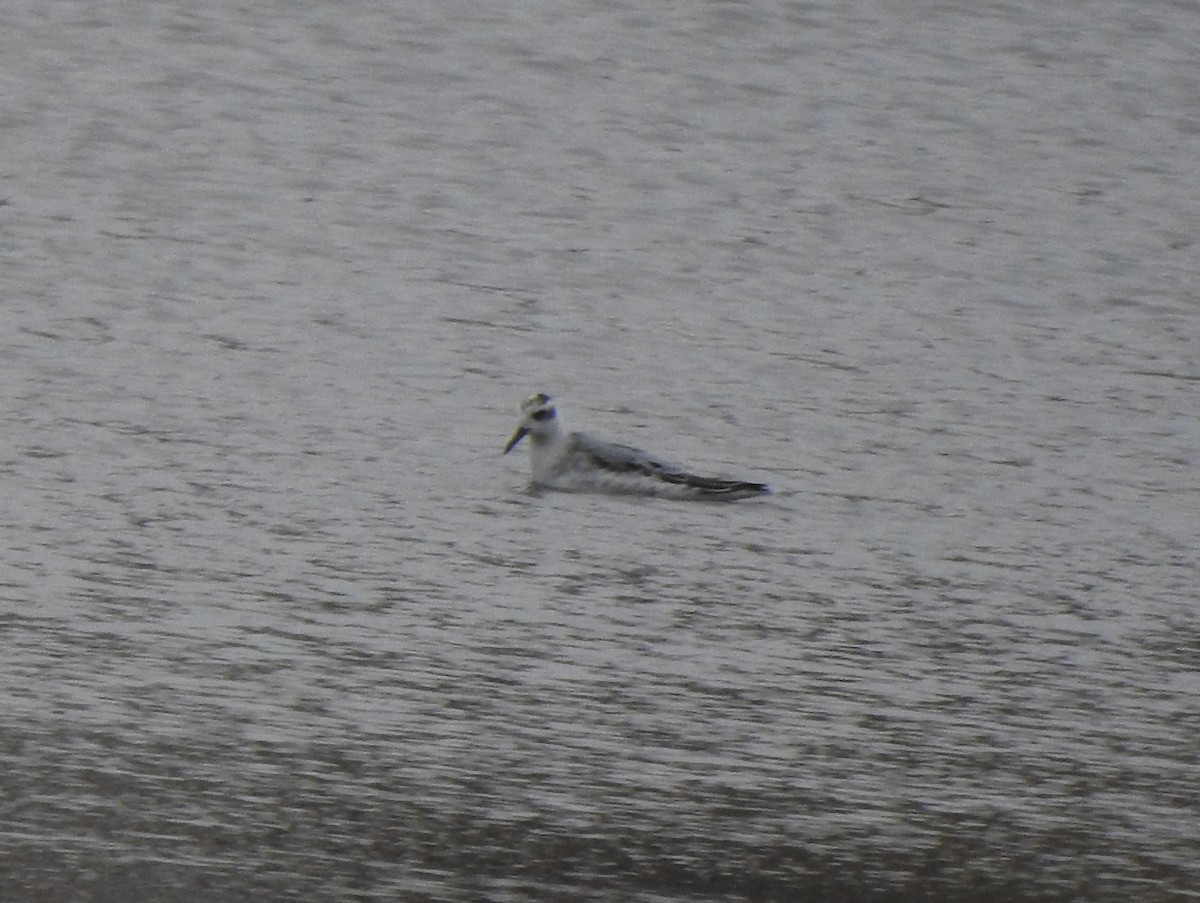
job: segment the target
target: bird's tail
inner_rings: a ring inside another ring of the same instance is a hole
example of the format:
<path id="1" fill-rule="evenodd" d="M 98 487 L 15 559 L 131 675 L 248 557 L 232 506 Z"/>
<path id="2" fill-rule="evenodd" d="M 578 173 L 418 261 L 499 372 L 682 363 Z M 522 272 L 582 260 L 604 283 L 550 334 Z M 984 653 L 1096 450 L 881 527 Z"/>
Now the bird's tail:
<path id="1" fill-rule="evenodd" d="M 695 490 L 700 497 L 734 499 L 767 494 L 771 493 L 770 486 L 762 483 L 702 477 L 686 473 L 665 473 L 660 476 L 668 482 Z"/>

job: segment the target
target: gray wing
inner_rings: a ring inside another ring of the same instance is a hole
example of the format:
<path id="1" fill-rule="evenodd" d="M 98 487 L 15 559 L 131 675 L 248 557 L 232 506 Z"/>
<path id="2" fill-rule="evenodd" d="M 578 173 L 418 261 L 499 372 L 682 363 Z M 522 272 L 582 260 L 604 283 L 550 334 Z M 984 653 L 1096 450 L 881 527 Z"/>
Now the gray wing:
<path id="1" fill-rule="evenodd" d="M 771 488 L 761 483 L 699 476 L 689 472 L 679 465 L 659 458 L 635 447 L 602 441 L 588 435 L 576 433 L 572 435 L 572 457 L 610 475 L 641 476 L 651 477 L 660 483 L 675 486 L 676 490 L 710 498 L 738 498 L 769 493 Z"/>
<path id="2" fill-rule="evenodd" d="M 588 460 L 592 465 L 614 473 L 637 473 L 659 477 L 684 474 L 683 468 L 676 464 L 659 458 L 635 447 L 603 441 L 582 433 L 573 434 L 575 452 Z"/>

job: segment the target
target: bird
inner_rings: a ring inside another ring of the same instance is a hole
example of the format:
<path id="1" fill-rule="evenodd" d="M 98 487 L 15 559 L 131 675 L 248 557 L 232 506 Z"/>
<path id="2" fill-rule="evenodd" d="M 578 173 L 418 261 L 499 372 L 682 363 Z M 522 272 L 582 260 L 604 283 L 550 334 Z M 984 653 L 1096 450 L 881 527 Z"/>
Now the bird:
<path id="1" fill-rule="evenodd" d="M 503 454 L 508 455 L 526 436 L 529 440 L 533 488 L 657 496 L 675 499 L 713 500 L 732 500 L 766 495 L 772 491 L 766 483 L 699 476 L 636 447 L 604 441 L 585 433 L 564 431 L 554 401 L 549 395 L 539 392 L 528 397 L 520 405 L 521 418 L 517 429 L 504 447 Z"/>

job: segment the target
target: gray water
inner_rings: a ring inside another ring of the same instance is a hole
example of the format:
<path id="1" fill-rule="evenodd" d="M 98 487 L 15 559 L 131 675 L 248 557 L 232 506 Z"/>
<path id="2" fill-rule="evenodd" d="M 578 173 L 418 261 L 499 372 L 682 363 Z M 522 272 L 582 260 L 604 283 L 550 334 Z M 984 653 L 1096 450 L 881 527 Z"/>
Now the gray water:
<path id="1" fill-rule="evenodd" d="M 136 2 L 13 0 L 0 9 L 0 384 L 4 408 L 0 518 L 0 899 L 19 901 L 383 900 L 1172 901 L 1200 899 L 1200 619 L 1197 588 L 1200 313 L 1200 15 L 1192 2 L 694 2 Z M 652 449 L 710 473 L 771 481 L 772 497 L 726 506 L 528 491 L 525 453 L 499 456 L 525 394 L 553 392 L 569 425 Z"/>

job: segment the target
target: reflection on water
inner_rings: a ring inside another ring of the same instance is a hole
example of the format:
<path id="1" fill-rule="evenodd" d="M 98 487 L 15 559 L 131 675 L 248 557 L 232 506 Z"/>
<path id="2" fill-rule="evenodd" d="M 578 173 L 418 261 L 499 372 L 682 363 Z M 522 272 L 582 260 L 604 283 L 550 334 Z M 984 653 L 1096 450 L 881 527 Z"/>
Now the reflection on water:
<path id="1" fill-rule="evenodd" d="M 867 591 L 862 604 L 812 592 L 771 599 L 772 577 L 734 597 L 735 582 L 707 590 L 698 582 L 673 596 L 660 583 L 683 576 L 660 563 L 637 574 L 575 551 L 557 573 L 512 575 L 492 563 L 496 598 L 463 598 L 461 585 L 422 596 L 380 596 L 368 607 L 313 590 L 244 596 L 241 611 L 220 610 L 220 596 L 180 595 L 178 616 L 148 614 L 152 626 L 130 624 L 112 600 L 92 599 L 93 616 L 69 621 L 10 615 L 5 624 L 14 727 L 5 734 L 9 886 L 36 893 L 250 893 L 281 897 L 323 888 L 322 897 L 463 893 L 518 900 L 591 887 L 600 897 L 902 899 L 914 891 L 933 899 L 1097 899 L 1148 881 L 1183 894 L 1194 840 L 1189 821 L 1194 716 L 1170 683 L 1182 674 L 1137 638 L 1088 633 L 1066 612 L 1015 638 L 1009 609 L 971 625 L 944 620 L 955 603 L 944 590 Z M 756 560 L 766 570 L 783 550 L 717 550 L 718 562 Z M 539 597 L 538 606 L 506 597 L 520 586 Z"/>

